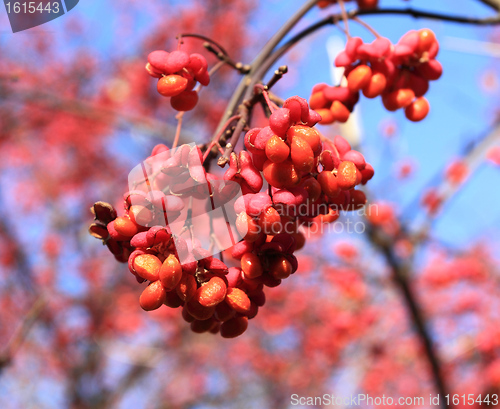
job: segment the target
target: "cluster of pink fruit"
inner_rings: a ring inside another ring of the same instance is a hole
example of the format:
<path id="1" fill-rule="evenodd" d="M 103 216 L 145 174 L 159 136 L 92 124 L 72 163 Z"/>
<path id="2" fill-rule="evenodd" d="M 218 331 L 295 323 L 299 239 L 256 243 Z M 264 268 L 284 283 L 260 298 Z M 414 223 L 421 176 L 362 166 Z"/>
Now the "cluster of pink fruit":
<path id="1" fill-rule="evenodd" d="M 157 86 L 158 92 L 165 97 L 170 97 L 171 106 L 178 111 L 188 111 L 193 109 L 196 105 L 198 101 L 198 93 L 193 90 L 197 82 L 204 86 L 208 85 L 210 81 L 210 77 L 207 68 L 207 61 L 203 55 L 195 53 L 191 54 L 179 50 L 169 53 L 166 51 L 159 50 L 151 52 L 148 56 L 148 62 L 146 66 L 147 73 L 155 78 L 159 78 Z"/>
<path id="2" fill-rule="evenodd" d="M 429 81 L 440 79 L 442 72 L 442 66 L 435 58 L 440 47 L 433 32 L 428 29 L 422 29 L 418 31 L 413 30 L 406 33 L 395 46 L 386 38 L 379 37 L 369 44 L 358 37 L 351 37 L 347 42 L 345 50 L 338 55 L 335 60 L 335 66 L 345 68 L 344 74 L 347 81 L 347 86 L 332 87 L 325 84 L 318 84 L 313 88 L 310 100 L 310 106 L 323 117 L 320 123 L 327 124 L 335 122 L 346 122 L 359 99 L 360 90 L 366 98 L 381 96 L 385 108 L 390 111 L 395 111 L 404 107 L 406 117 L 412 121 L 420 121 L 426 117 L 429 111 L 429 103 L 424 96 L 429 88 Z"/>
<path id="3" fill-rule="evenodd" d="M 242 334 L 265 301 L 264 287 L 275 287 L 297 270 L 298 266 L 294 252 L 305 244 L 305 237 L 299 227 L 338 220 L 339 212 L 359 209 L 367 202 L 363 192 L 354 188 L 372 178 L 374 172 L 361 153 L 351 149 L 349 143 L 338 135 L 333 141 L 325 140 L 313 126 L 321 119 L 302 98 L 293 97 L 286 100 L 283 107 L 275 110 L 269 119 L 269 127 L 251 129 L 245 136 L 246 151 L 231 154 L 229 169 L 224 173 L 222 185 L 217 176 L 207 172 L 203 166 L 203 154 L 198 146 L 183 145 L 171 152 L 165 145 L 157 145 L 144 163 L 148 176 L 124 196 L 125 213 L 120 218 L 110 205 L 99 201 L 93 206 L 95 221 L 90 228 L 91 233 L 103 241 L 119 261 L 128 262 L 129 269 L 139 282 L 150 282 L 140 297 L 140 306 L 146 310 L 154 310 L 163 305 L 173 308 L 182 307 L 182 315 L 194 332 L 213 332 L 228 338 Z M 243 239 L 229 249 L 233 260 L 227 264 L 216 258 L 193 236 L 186 240 L 174 232 L 171 226 L 186 208 L 192 198 L 222 205 L 234 198 L 235 227 Z M 243 194 L 238 198 L 234 186 Z M 264 178 L 269 185 L 264 187 Z"/>

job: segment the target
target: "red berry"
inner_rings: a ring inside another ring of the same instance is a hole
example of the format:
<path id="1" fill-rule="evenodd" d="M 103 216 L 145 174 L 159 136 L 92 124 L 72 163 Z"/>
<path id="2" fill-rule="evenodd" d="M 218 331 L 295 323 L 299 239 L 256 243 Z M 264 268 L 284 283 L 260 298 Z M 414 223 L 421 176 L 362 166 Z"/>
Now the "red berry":
<path id="1" fill-rule="evenodd" d="M 139 300 L 141 308 L 147 311 L 158 309 L 164 302 L 166 297 L 166 290 L 162 285 L 160 281 L 155 281 L 148 286 L 142 293 Z"/>
<path id="2" fill-rule="evenodd" d="M 193 109 L 196 105 L 198 101 L 198 93 L 195 91 L 183 91 L 182 93 L 171 98 L 170 102 L 173 109 L 180 111 L 189 111 Z"/>
<path id="3" fill-rule="evenodd" d="M 143 254 L 135 257 L 133 263 L 133 268 L 137 275 L 149 281 L 158 281 L 160 269 L 162 265 L 159 259 L 155 256 L 151 254 Z"/>
<path id="4" fill-rule="evenodd" d="M 113 226 L 117 233 L 118 233 L 123 236 L 128 237 L 133 237 L 138 232 L 138 228 L 137 224 L 133 223 L 130 218 L 131 217 L 125 216 L 121 217 L 119 217 L 114 220 L 113 225 Z"/>
<path id="5" fill-rule="evenodd" d="M 249 298 L 247 294 L 242 290 L 238 288 L 229 288 L 225 299 L 226 303 L 233 309 L 238 313 L 245 314 L 249 312 L 251 303 Z"/>
<path id="6" fill-rule="evenodd" d="M 206 307 L 210 307 L 215 306 L 223 301 L 226 295 L 226 284 L 222 278 L 218 277 L 212 277 L 209 281 L 201 286 L 197 291 L 194 299 L 199 302 L 202 306 Z"/>
<path id="7" fill-rule="evenodd" d="M 154 216 L 151 210 L 144 206 L 140 205 L 134 205 L 129 208 L 129 214 L 130 220 L 139 226 L 148 226 L 153 220 Z"/>
<path id="8" fill-rule="evenodd" d="M 297 251 L 303 248 L 305 244 L 306 240 L 306 238 L 305 236 L 301 231 L 292 234 L 296 244 L 296 251 Z"/>
<path id="9" fill-rule="evenodd" d="M 178 296 L 176 291 L 171 291 L 166 293 L 166 298 L 164 302 L 165 305 L 171 308 L 177 308 L 183 305 L 183 301 Z"/>
<path id="10" fill-rule="evenodd" d="M 311 109 L 316 110 L 323 108 L 328 104 L 328 100 L 325 97 L 323 92 L 319 91 L 312 94 L 309 101 L 309 105 Z"/>
<path id="11" fill-rule="evenodd" d="M 197 289 L 197 285 L 196 280 L 194 276 L 186 273 L 183 273 L 180 281 L 176 289 L 177 294 L 182 301 L 189 301 L 194 295 Z"/>
<path id="12" fill-rule="evenodd" d="M 287 159 L 290 153 L 290 149 L 286 143 L 282 139 L 276 135 L 273 135 L 267 142 L 265 148 L 265 152 L 268 159 L 275 163 L 280 163 Z"/>
<path id="13" fill-rule="evenodd" d="M 309 144 L 305 140 L 298 136 L 293 136 L 291 144 L 291 159 L 294 166 L 297 171 L 301 173 L 310 173 L 314 166 L 314 154 Z"/>
<path id="14" fill-rule="evenodd" d="M 236 313 L 235 309 L 232 308 L 227 302 L 227 294 L 226 297 L 226 302 L 221 303 L 216 306 L 214 315 L 216 319 L 222 322 L 226 321 L 232 318 L 233 318 Z M 233 290 L 235 289 L 233 288 L 228 288 L 228 293 Z"/>
<path id="15" fill-rule="evenodd" d="M 359 9 L 366 10 L 376 8 L 378 4 L 378 0 L 357 0 L 357 2 Z"/>
<path id="16" fill-rule="evenodd" d="M 283 162 L 279 164 L 274 163 L 269 160 L 264 163 L 263 169 L 263 173 L 266 180 L 269 184 L 275 187 L 280 189 L 285 188 L 290 188 L 296 186 L 300 181 L 300 177 L 291 161 L 287 159 Z"/>
<path id="17" fill-rule="evenodd" d="M 280 233 L 282 229 L 281 221 L 281 217 L 277 210 L 273 207 L 269 207 L 259 215 L 259 224 L 261 231 L 268 235 L 272 235 L 272 236 L 276 235 Z"/>
<path id="18" fill-rule="evenodd" d="M 159 272 L 159 278 L 163 285 L 168 291 L 172 291 L 179 283 L 182 277 L 182 269 L 179 261 L 175 255 L 171 254 L 165 259 L 162 265 Z"/>
<path id="19" fill-rule="evenodd" d="M 337 182 L 337 177 L 330 171 L 323 171 L 318 175 L 317 180 L 321 187 L 323 193 L 330 197 L 335 197 L 339 194 L 339 190 Z"/>
<path id="20" fill-rule="evenodd" d="M 357 174 L 358 172 L 356 167 L 353 162 L 349 161 L 342 161 L 339 166 L 337 174 L 337 185 L 340 189 L 344 190 L 348 190 L 352 189 L 356 185 L 357 179 Z"/>
<path id="21" fill-rule="evenodd" d="M 211 319 L 203 320 L 195 320 L 191 322 L 190 326 L 192 331 L 196 333 L 204 333 L 209 331 L 215 326 L 217 326 L 217 321 L 213 318 L 209 318 Z"/>
<path id="22" fill-rule="evenodd" d="M 285 257 L 281 256 L 276 259 L 270 263 L 269 272 L 273 278 L 277 279 L 284 279 L 290 276 L 292 272 L 292 265 Z"/>
<path id="23" fill-rule="evenodd" d="M 301 180 L 300 187 L 304 188 L 308 194 L 308 199 L 311 201 L 315 201 L 320 197 L 321 193 L 321 186 L 317 180 L 313 177 L 308 177 Z"/>
<path id="24" fill-rule="evenodd" d="M 421 54 L 424 52 L 429 51 L 432 45 L 436 40 L 435 34 L 434 34 L 432 30 L 428 29 L 422 29 L 420 30 L 419 31 L 419 40 L 417 52 Z"/>
<path id="25" fill-rule="evenodd" d="M 372 75 L 372 71 L 370 67 L 366 65 L 362 64 L 352 70 L 347 76 L 348 87 L 351 92 L 356 92 L 368 86 L 370 82 Z"/>
<path id="26" fill-rule="evenodd" d="M 262 266 L 258 256 L 252 253 L 245 253 L 241 259 L 241 267 L 246 277 L 252 279 L 261 276 L 263 272 Z"/>
<path id="27" fill-rule="evenodd" d="M 364 87 L 362 91 L 364 96 L 368 98 L 374 98 L 382 94 L 385 89 L 387 83 L 387 79 L 385 75 L 379 72 L 374 72 L 370 79 L 369 83 Z"/>
<path id="28" fill-rule="evenodd" d="M 316 109 L 316 111 L 321 117 L 322 118 L 320 122 L 318 123 L 325 125 L 333 123 L 335 120 L 333 112 L 329 109 Z"/>
<path id="29" fill-rule="evenodd" d="M 236 220 L 236 227 L 238 232 L 242 238 L 248 242 L 255 242 L 260 236 L 261 229 L 256 221 L 245 212 L 241 212 L 238 216 Z"/>
<path id="30" fill-rule="evenodd" d="M 467 164 L 461 160 L 456 160 L 450 164 L 446 170 L 446 179 L 452 184 L 457 185 L 463 182 L 467 176 L 469 172 Z"/>
<path id="31" fill-rule="evenodd" d="M 215 306 L 207 307 L 201 305 L 196 299 L 192 299 L 186 304 L 187 312 L 197 320 L 206 320 L 212 317 L 215 311 Z"/>
<path id="32" fill-rule="evenodd" d="M 186 88 L 188 84 L 188 80 L 180 75 L 168 75 L 160 78 L 157 84 L 157 89 L 160 94 L 166 97 L 172 97 L 178 95 L 183 92 Z"/>
<path id="33" fill-rule="evenodd" d="M 403 88 L 404 89 L 399 89 L 389 93 L 383 95 L 382 100 L 385 108 L 390 111 L 395 111 L 400 108 L 405 107 L 411 104 L 415 97 L 414 93 L 411 89 Z"/>
<path id="34" fill-rule="evenodd" d="M 350 113 L 350 112 L 346 106 L 339 101 L 333 101 L 332 105 L 330 109 L 331 112 L 333 116 L 334 121 L 338 121 L 339 122 L 344 123 L 349 119 Z"/>
<path id="35" fill-rule="evenodd" d="M 350 211 L 357 210 L 361 208 L 365 205 L 367 200 L 365 195 L 362 191 L 354 189 L 350 191 L 350 198 L 349 209 Z"/>
<path id="36" fill-rule="evenodd" d="M 419 97 L 405 109 L 405 115 L 410 121 L 417 122 L 423 120 L 427 115 L 429 111 L 430 107 L 428 102 L 425 97 Z"/>
<path id="37" fill-rule="evenodd" d="M 289 128 L 287 132 L 287 138 L 290 143 L 293 141 L 293 137 L 299 137 L 308 143 L 312 150 L 315 156 L 317 156 L 321 153 L 322 145 L 321 138 L 320 134 L 317 129 L 307 126 L 300 125 L 296 125 Z"/>
<path id="38" fill-rule="evenodd" d="M 233 338 L 237 337 L 245 332 L 248 326 L 248 317 L 235 317 L 221 324 L 220 329 L 221 336 L 224 338 Z"/>

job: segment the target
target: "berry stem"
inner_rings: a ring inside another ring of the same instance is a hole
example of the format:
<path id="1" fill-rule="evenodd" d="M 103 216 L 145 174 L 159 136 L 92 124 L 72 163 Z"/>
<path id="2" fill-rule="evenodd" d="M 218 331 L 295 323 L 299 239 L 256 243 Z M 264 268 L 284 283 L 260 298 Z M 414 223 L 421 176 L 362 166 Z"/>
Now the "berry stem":
<path id="1" fill-rule="evenodd" d="M 344 22 L 346 35 L 348 39 L 351 37 L 349 31 L 348 18 L 345 7 L 344 0 L 338 0 L 338 1 L 341 11 L 342 18 L 343 22 Z"/>
<path id="2" fill-rule="evenodd" d="M 261 93 L 264 98 L 265 101 L 271 112 L 272 114 L 278 107 L 270 100 L 268 91 L 267 90 L 267 86 L 265 86 L 261 84 L 257 84 L 255 87 L 256 90 L 260 90 Z"/>
<path id="3" fill-rule="evenodd" d="M 172 146 L 172 149 L 175 149 L 177 147 L 180 137 L 181 130 L 182 126 L 183 117 L 185 112 L 183 111 L 176 115 L 177 123 L 176 131 L 174 139 Z"/>
<path id="4" fill-rule="evenodd" d="M 371 32 L 376 38 L 380 38 L 381 37 L 377 31 L 367 23 L 362 20 L 356 16 L 352 17 L 352 20 L 357 22 L 357 23 L 361 25 Z"/>
<path id="5" fill-rule="evenodd" d="M 261 66 L 273 52 L 273 51 L 283 39 L 303 17 L 308 11 L 314 7 L 319 0 L 308 0 L 275 34 L 263 48 L 252 63 L 251 63 L 249 72 L 240 82 L 230 100 L 215 132 L 215 134 L 219 133 L 227 119 L 233 115 L 242 100 L 250 81 L 252 81 L 252 86 L 256 84 L 252 80 L 254 76 Z M 241 128 L 243 129 L 244 124 Z"/>
<path id="6" fill-rule="evenodd" d="M 226 50 L 218 43 L 210 38 L 207 37 L 199 34 L 193 33 L 182 33 L 177 36 L 180 42 L 183 36 L 184 37 L 195 38 L 211 44 L 217 48 L 226 56 L 228 56 L 228 54 Z"/>
<path id="7" fill-rule="evenodd" d="M 204 46 L 207 50 L 215 55 L 222 62 L 230 66 L 236 70 L 243 74 L 247 74 L 250 70 L 250 66 L 248 64 L 244 64 L 240 62 L 236 62 L 229 57 L 228 55 L 216 50 L 210 43 L 205 43 Z"/>
<path id="8" fill-rule="evenodd" d="M 234 115 L 228 119 L 221 129 L 221 131 L 217 134 L 215 134 L 207 148 L 207 149 L 204 154 L 203 159 L 203 164 L 209 155 L 212 149 L 215 145 L 219 145 L 220 147 L 219 142 L 221 137 L 225 130 L 229 127 L 231 123 L 239 119 L 241 117 L 238 115 Z"/>

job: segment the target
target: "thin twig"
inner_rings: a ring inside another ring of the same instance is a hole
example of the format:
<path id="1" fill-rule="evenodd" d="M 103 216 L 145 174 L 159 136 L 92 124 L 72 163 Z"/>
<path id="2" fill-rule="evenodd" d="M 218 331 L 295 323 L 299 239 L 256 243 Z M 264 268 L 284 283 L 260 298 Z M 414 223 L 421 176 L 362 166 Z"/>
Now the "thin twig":
<path id="1" fill-rule="evenodd" d="M 40 295 L 33 304 L 20 325 L 11 338 L 4 349 L 0 354 L 0 371 L 12 361 L 13 357 L 19 349 L 26 338 L 30 330 L 42 312 L 47 302 L 46 298 L 42 295 Z"/>
<path id="2" fill-rule="evenodd" d="M 172 145 L 172 149 L 174 149 L 176 148 L 179 141 L 182 125 L 183 118 L 185 111 L 183 111 L 176 115 L 177 123 L 176 131 L 173 143 Z"/>
<path id="3" fill-rule="evenodd" d="M 202 40 L 211 44 L 218 48 L 223 54 L 227 56 L 228 54 L 226 50 L 218 43 L 212 39 L 208 37 L 199 34 L 193 33 L 181 33 L 176 37 L 180 40 L 184 37 L 190 38 L 194 38 Z"/>
<path id="4" fill-rule="evenodd" d="M 379 33 L 368 24 L 360 19 L 356 16 L 352 17 L 353 18 L 351 19 L 364 27 L 373 34 L 376 38 L 380 38 L 381 37 Z"/>
<path id="5" fill-rule="evenodd" d="M 348 17 L 346 12 L 345 5 L 343 0 L 338 0 L 338 2 L 340 6 L 342 18 L 343 21 L 345 26 L 345 31 L 347 38 L 350 38 L 351 37 L 349 31 L 348 21 Z"/>
<path id="6" fill-rule="evenodd" d="M 211 52 L 222 62 L 232 67 L 238 71 L 243 74 L 247 74 L 250 70 L 250 65 L 241 63 L 242 62 L 236 62 L 230 58 L 227 54 L 222 53 L 222 52 L 217 50 L 209 43 L 205 43 L 204 46 L 209 52 Z"/>

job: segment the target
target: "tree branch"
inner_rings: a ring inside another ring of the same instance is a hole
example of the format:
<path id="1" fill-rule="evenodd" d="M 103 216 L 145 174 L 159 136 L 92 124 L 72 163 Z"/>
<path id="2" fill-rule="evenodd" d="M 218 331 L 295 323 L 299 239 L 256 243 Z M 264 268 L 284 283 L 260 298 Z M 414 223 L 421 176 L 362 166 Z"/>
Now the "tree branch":
<path id="1" fill-rule="evenodd" d="M 430 365 L 432 374 L 437 391 L 442 396 L 442 408 L 448 408 L 444 396 L 448 394 L 441 370 L 439 359 L 433 345 L 432 339 L 426 327 L 425 319 L 419 307 L 418 303 L 409 283 L 407 278 L 411 276 L 411 265 L 407 262 L 401 262 L 394 253 L 394 240 L 383 233 L 383 231 L 370 224 L 367 230 L 369 238 L 376 247 L 381 251 L 392 270 L 392 276 L 394 281 L 399 288 L 403 296 L 404 301 L 409 312 L 418 336 L 422 342 L 427 359 Z"/>
<path id="2" fill-rule="evenodd" d="M 0 374 L 6 366 L 8 366 L 24 341 L 33 325 L 37 320 L 46 305 L 46 300 L 44 296 L 39 296 L 33 304 L 29 311 L 28 311 L 19 327 L 13 335 L 4 349 L 0 354 Z"/>
<path id="3" fill-rule="evenodd" d="M 478 0 L 482 3 L 486 5 L 494 10 L 498 12 L 500 12 L 500 0 Z"/>
<path id="4" fill-rule="evenodd" d="M 435 19 L 443 21 L 477 25 L 491 25 L 500 23 L 500 15 L 496 15 L 491 17 L 482 18 L 454 15 L 450 15 L 442 13 L 426 11 L 410 8 L 400 9 L 402 8 L 375 8 L 377 9 L 361 10 L 354 10 L 347 14 L 350 19 L 355 16 L 372 15 L 407 15 L 416 18 L 424 18 Z"/>
<path id="5" fill-rule="evenodd" d="M 237 88 L 233 94 L 219 123 L 214 134 L 222 134 L 223 130 L 222 128 L 229 118 L 233 116 L 238 106 L 244 98 L 243 97 L 250 83 L 256 83 L 253 80 L 256 72 L 268 58 L 276 47 L 298 22 L 310 9 L 314 7 L 319 0 L 308 0 L 275 34 L 262 49 L 250 66 L 250 70 L 240 82 Z M 252 90 L 253 93 L 253 86 L 251 86 Z"/>
<path id="6" fill-rule="evenodd" d="M 0 94 L 4 100 L 28 101 L 31 103 L 38 103 L 50 109 L 56 109 L 74 114 L 108 124 L 115 120 L 117 121 L 118 125 L 130 125 L 140 128 L 145 133 L 158 138 L 165 139 L 166 135 L 175 133 L 175 128 L 160 121 L 139 115 L 130 114 L 103 107 L 98 107 L 87 101 L 62 97 L 53 93 L 30 89 L 16 87 L 11 89 L 7 88 L 6 84 L 2 84 L 3 86 L 0 90 Z M 183 132 L 184 138 L 189 139 L 189 135 Z"/>

